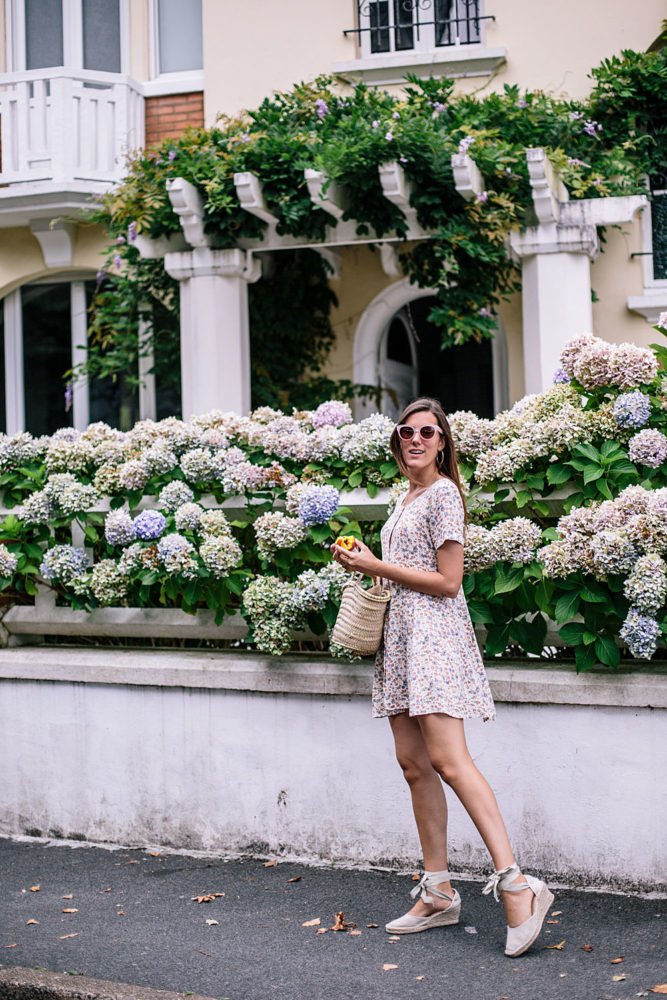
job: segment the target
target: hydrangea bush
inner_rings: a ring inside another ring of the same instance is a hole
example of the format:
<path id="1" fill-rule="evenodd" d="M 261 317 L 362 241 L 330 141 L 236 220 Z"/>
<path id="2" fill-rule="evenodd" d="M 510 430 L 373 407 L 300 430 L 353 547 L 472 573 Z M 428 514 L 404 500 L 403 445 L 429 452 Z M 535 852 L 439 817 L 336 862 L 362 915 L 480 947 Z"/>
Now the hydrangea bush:
<path id="1" fill-rule="evenodd" d="M 142 421 L 124 433 L 97 422 L 80 433 L 67 428 L 42 439 L 25 434 L 0 437 L 0 485 L 12 513 L 5 516 L 0 544 L 0 581 L 6 601 L 30 601 L 39 580 L 56 590 L 60 602 L 82 610 L 111 605 L 214 610 L 216 623 L 240 610 L 249 624 L 248 643 L 275 655 L 286 652 L 304 629 L 325 638 L 335 619 L 345 574 L 331 559 L 328 547 L 338 534 L 354 534 L 379 552 L 379 522 L 356 523 L 346 505 L 345 492 L 361 486 L 371 497 L 386 486 L 390 510 L 406 488 L 388 446 L 393 422 L 378 413 L 354 424 L 349 406 L 333 399 L 310 411 L 284 412 L 263 406 L 246 416 L 217 411 L 184 420 Z M 567 343 L 551 389 L 523 399 L 491 421 L 463 411 L 450 414 L 469 504 L 464 587 L 474 623 L 485 628 L 487 656 L 518 651 L 542 656 L 549 651 L 548 629 L 555 626 L 582 670 L 599 663 L 616 668 L 622 656 L 649 660 L 666 636 L 667 552 L 667 348 L 607 343 L 588 333 Z M 241 493 L 246 499 L 245 516 L 230 520 L 217 505 Z M 72 545 L 72 525 L 83 531 L 85 548 Z"/>

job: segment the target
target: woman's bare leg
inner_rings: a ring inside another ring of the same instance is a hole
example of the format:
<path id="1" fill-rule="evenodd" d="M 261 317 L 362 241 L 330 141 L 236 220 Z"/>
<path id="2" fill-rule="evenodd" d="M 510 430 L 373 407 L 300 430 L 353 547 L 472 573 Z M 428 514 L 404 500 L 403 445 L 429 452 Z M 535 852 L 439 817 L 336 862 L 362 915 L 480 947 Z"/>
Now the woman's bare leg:
<path id="1" fill-rule="evenodd" d="M 441 780 L 433 768 L 422 732 L 417 720 L 404 713 L 390 717 L 397 758 L 410 789 L 413 809 L 423 856 L 425 871 L 441 871 L 447 869 L 447 808 L 445 795 Z M 427 904 L 419 899 L 410 912 L 417 916 L 426 916 L 438 909 L 448 908 L 450 903 L 433 896 L 434 904 Z M 452 885 L 448 881 L 437 885 L 444 892 L 452 896 Z"/>
<path id="2" fill-rule="evenodd" d="M 496 870 L 512 865 L 515 860 L 504 823 L 493 791 L 473 761 L 466 744 L 463 721 L 440 713 L 416 717 L 423 736 L 431 766 L 454 791 L 473 821 L 490 853 Z M 502 893 L 508 925 L 517 926 L 531 915 L 533 896 L 531 890 L 518 893 Z M 516 881 L 526 881 L 521 875 Z"/>

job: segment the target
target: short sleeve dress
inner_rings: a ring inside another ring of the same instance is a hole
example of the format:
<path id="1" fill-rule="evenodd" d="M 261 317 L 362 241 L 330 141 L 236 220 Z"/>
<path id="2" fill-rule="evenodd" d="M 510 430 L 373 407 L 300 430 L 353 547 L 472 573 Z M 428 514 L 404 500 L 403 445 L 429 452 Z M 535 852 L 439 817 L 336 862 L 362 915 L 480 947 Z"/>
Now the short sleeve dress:
<path id="1" fill-rule="evenodd" d="M 407 712 L 412 716 L 441 712 L 461 719 L 477 717 L 492 719 L 495 714 L 492 697 L 462 588 L 455 598 L 425 594 L 390 582 L 391 597 L 384 627 L 383 641 L 376 659 L 372 704 L 373 716 L 379 718 Z M 411 502 L 400 501 L 382 528 L 382 560 L 408 568 L 437 571 L 436 551 L 447 540 L 464 542 L 464 511 L 458 488 L 450 479 L 442 477 Z"/>

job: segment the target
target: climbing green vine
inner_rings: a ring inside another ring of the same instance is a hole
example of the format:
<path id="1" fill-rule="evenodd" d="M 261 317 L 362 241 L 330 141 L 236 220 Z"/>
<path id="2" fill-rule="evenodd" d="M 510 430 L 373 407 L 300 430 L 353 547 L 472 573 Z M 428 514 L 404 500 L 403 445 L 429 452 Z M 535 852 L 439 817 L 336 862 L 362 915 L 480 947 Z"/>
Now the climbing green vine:
<path id="1" fill-rule="evenodd" d="M 106 196 L 94 219 L 105 223 L 114 242 L 107 269 L 109 276 L 93 303 L 90 365 L 95 365 L 105 342 L 106 372 L 138 350 L 139 297 L 159 300 L 175 313 L 174 292 L 158 263 L 140 260 L 132 239 L 136 233 L 155 238 L 180 230 L 166 193 L 166 180 L 183 176 L 203 194 L 206 230 L 215 247 L 230 248 L 244 240 L 262 238 L 266 225 L 240 207 L 233 182 L 234 173 L 247 170 L 261 177 L 267 207 L 278 219 L 278 232 L 316 243 L 336 220 L 312 204 L 304 178 L 305 167 L 319 169 L 346 191 L 345 219 L 356 220 L 359 235 L 406 234 L 405 216 L 382 193 L 377 167 L 388 161 L 398 161 L 412 186 L 411 201 L 420 223 L 434 238 L 401 246 L 402 265 L 414 283 L 436 289 L 438 301 L 429 317 L 442 328 L 443 345 L 493 336 L 493 309 L 518 286 L 518 272 L 505 251 L 508 231 L 530 224 L 532 206 L 524 149 L 543 146 L 575 198 L 645 192 L 645 176 L 664 171 L 667 142 L 667 58 L 664 50 L 650 53 L 625 52 L 594 68 L 591 94 L 584 100 L 572 101 L 507 85 L 501 92 L 479 97 L 455 95 L 453 81 L 409 79 L 400 96 L 358 85 L 350 91 L 326 76 L 265 99 L 258 109 L 235 117 L 221 117 L 212 129 L 188 129 L 181 138 L 131 156 L 125 181 Z M 264 278 L 252 291 L 251 326 L 255 404 L 317 403 L 317 371 L 334 341 L 327 314 L 333 301 L 322 262 L 310 252 L 293 252 L 279 263 L 280 281 Z M 455 152 L 469 152 L 485 178 L 485 189 L 468 203 L 455 190 L 450 160 Z M 350 397 L 356 387 L 324 381 L 322 399 L 336 389 Z M 289 342 L 291 365 L 286 366 L 282 345 Z M 123 290 L 116 305 L 110 287 Z M 276 293 L 281 286 L 290 290 L 286 297 Z"/>

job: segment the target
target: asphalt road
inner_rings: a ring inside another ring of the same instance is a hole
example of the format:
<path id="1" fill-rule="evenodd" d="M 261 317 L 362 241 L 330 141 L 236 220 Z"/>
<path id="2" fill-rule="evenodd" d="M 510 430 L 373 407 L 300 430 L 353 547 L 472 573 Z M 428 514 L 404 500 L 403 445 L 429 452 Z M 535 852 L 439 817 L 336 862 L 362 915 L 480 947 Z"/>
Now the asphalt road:
<path id="1" fill-rule="evenodd" d="M 558 889 L 544 934 L 526 955 L 514 960 L 503 955 L 504 925 L 501 906 L 481 895 L 479 882 L 456 881 L 463 900 L 461 924 L 392 940 L 382 925 L 408 908 L 411 876 L 280 862 L 267 868 L 263 860 L 207 858 L 120 848 L 116 850 L 0 838 L 0 964 L 49 970 L 231 1000 L 401 1000 L 405 998 L 479 1000 L 607 1000 L 654 995 L 649 988 L 667 982 L 666 900 Z M 331 928 L 338 910 L 357 927 L 317 934 L 318 929 Z M 209 901 L 193 899 L 215 894 Z"/>

